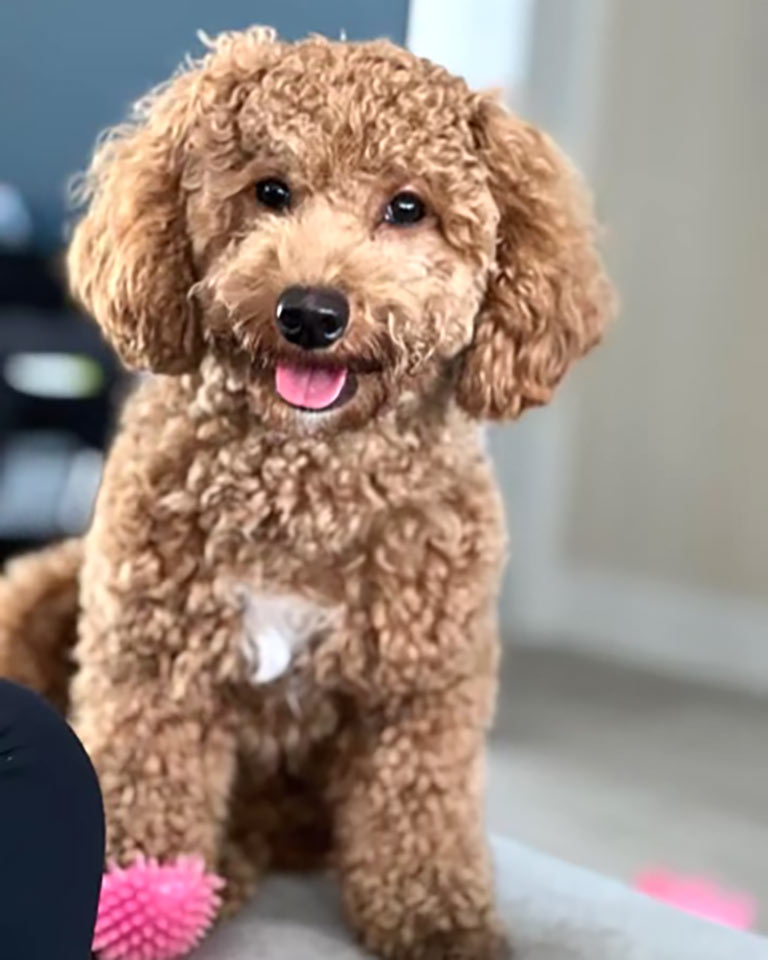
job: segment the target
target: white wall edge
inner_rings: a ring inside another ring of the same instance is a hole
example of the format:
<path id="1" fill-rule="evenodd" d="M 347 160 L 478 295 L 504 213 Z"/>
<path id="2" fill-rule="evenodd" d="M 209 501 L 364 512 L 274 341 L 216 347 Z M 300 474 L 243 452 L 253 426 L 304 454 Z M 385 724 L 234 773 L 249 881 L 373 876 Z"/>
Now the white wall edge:
<path id="1" fill-rule="evenodd" d="M 513 98 L 526 77 L 532 0 L 410 0 L 405 44 L 417 55 L 429 58 L 464 78 L 472 89 L 500 88 Z"/>

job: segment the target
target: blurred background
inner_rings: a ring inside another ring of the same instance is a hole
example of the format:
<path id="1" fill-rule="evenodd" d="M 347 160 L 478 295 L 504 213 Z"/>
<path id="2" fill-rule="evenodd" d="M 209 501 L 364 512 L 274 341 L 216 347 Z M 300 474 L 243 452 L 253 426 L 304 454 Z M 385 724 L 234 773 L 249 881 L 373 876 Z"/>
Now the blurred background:
<path id="1" fill-rule="evenodd" d="M 507 504 L 513 550 L 502 600 L 505 658 L 500 711 L 491 751 L 490 828 L 628 881 L 650 864 L 708 876 L 756 896 L 768 929 L 768 449 L 768 328 L 764 280 L 768 238 L 768 110 L 768 4 L 763 0 L 254 0 L 183 0 L 109 5 L 97 0 L 4 0 L 0 7 L 0 558 L 85 526 L 122 384 L 120 374 L 93 327 L 71 309 L 62 290 L 60 260 L 66 229 L 65 183 L 86 164 L 96 134 L 124 114 L 130 102 L 201 48 L 194 34 L 270 22 L 289 39 L 313 31 L 355 39 L 386 35 L 466 76 L 473 86 L 502 88 L 511 106 L 550 131 L 575 159 L 594 188 L 608 261 L 622 298 L 622 312 L 605 345 L 575 371 L 551 408 L 527 415 L 519 425 L 492 432 L 491 443 Z"/>

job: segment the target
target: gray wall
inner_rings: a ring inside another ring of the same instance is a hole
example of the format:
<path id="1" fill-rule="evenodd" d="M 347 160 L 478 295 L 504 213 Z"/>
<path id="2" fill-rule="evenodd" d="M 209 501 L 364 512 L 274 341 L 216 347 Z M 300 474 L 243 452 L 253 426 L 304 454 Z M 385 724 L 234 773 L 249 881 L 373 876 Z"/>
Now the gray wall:
<path id="1" fill-rule="evenodd" d="M 287 39 L 315 31 L 337 38 L 343 29 L 351 40 L 385 35 L 399 42 L 404 40 L 408 0 L 256 0 L 125 0 L 0 0 L 0 178 L 20 186 L 30 204 L 40 244 L 52 247 L 60 241 L 65 210 L 65 185 L 69 176 L 86 165 L 94 139 L 103 128 L 122 119 L 130 103 L 152 85 L 165 79 L 189 52 L 202 52 L 195 34 L 199 28 L 211 34 L 256 23 L 272 24 Z"/>

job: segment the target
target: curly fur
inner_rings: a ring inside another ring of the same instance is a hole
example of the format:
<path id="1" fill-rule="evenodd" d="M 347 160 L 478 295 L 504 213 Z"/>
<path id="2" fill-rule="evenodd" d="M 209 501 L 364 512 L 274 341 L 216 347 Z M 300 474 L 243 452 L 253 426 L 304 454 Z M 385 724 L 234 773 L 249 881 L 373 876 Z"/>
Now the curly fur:
<path id="1" fill-rule="evenodd" d="M 0 676 L 9 677 L 38 691 L 63 712 L 67 709 L 69 697 L 69 683 L 75 668 L 71 655 L 76 640 L 80 565 L 82 561 L 82 546 L 78 541 L 72 540 L 11 562 L 0 580 Z"/>
<path id="2" fill-rule="evenodd" d="M 73 287 L 127 364 L 164 375 L 144 380 L 127 405 L 107 466 L 92 526 L 80 547 L 68 547 L 69 618 L 76 617 L 75 579 L 80 581 L 76 674 L 70 688 L 72 715 L 102 777 L 112 858 L 200 853 L 227 876 L 230 909 L 249 893 L 265 866 L 335 862 L 350 918 L 367 947 L 392 960 L 501 958 L 506 948 L 495 917 L 482 826 L 483 741 L 493 710 L 497 655 L 494 605 L 505 548 L 500 503 L 478 434 L 477 419 L 515 417 L 530 405 L 545 403 L 571 362 L 596 343 L 611 305 L 588 206 L 576 177 L 548 139 L 442 69 L 385 42 L 346 44 L 314 38 L 292 45 L 259 28 L 218 38 L 208 53 L 140 103 L 133 119 L 102 142 L 81 190 L 87 207 L 68 257 Z M 341 408 L 317 416 L 292 409 L 274 393 L 274 365 L 294 349 L 281 342 L 272 319 L 280 290 L 295 283 L 338 285 L 351 301 L 351 323 L 329 357 L 349 367 L 357 390 Z M 10 601 L 0 639 L 5 670 L 60 692 L 59 652 L 50 656 L 51 682 L 42 677 L 36 630 L 27 651 L 20 640 L 43 588 Z M 293 599 L 297 610 L 312 610 L 286 674 L 262 686 L 254 657 Z M 426 197 L 431 215 L 415 227 L 397 230 L 380 220 L 388 198 L 407 186 Z M 288 215 L 259 209 L 252 185 L 267 174 L 287 178 L 298 201 Z M 45 563 L 38 573 L 56 595 L 58 568 Z M 63 649 L 70 620 L 50 621 Z"/>

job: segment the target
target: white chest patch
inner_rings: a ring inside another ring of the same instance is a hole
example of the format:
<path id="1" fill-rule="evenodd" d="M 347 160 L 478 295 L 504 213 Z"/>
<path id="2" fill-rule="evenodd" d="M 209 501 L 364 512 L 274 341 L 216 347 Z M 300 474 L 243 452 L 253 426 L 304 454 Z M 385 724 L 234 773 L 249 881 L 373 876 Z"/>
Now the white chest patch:
<path id="1" fill-rule="evenodd" d="M 237 594 L 243 604 L 243 626 L 242 649 L 250 681 L 255 684 L 264 684 L 275 680 L 289 669 L 294 656 L 322 631 L 328 629 L 335 619 L 334 611 L 320 606 L 297 595 L 259 592 L 240 583 Z"/>

